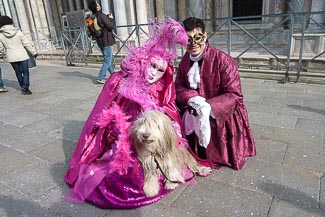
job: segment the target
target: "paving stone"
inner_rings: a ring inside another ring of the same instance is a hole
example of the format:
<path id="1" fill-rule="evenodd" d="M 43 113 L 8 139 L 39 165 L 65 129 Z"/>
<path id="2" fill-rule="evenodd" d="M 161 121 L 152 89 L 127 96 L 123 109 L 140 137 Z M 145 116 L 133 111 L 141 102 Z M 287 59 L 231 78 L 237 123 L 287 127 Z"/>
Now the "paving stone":
<path id="1" fill-rule="evenodd" d="M 315 120 L 305 119 L 299 118 L 297 122 L 296 130 L 303 130 L 311 132 L 315 132 L 323 134 L 325 134 L 325 121 L 321 121 Z"/>
<path id="2" fill-rule="evenodd" d="M 295 204 L 287 201 L 279 200 L 275 199 L 272 204 L 272 206 L 269 214 L 268 217 L 280 217 L 278 216 L 285 217 L 294 217 L 292 216 L 299 217 L 311 216 L 314 217 L 321 217 L 325 216 L 325 210 L 322 209 L 305 206 Z"/>
<path id="3" fill-rule="evenodd" d="M 34 157 L 12 149 L 6 148 L 2 148 L 4 149 L 0 149 L 0 176 L 2 176 L 10 173 L 14 171 L 28 166 L 37 160 Z"/>
<path id="4" fill-rule="evenodd" d="M 261 137 L 266 127 L 261 125 L 254 124 L 250 124 L 250 127 L 252 131 L 254 139 L 257 139 Z"/>
<path id="5" fill-rule="evenodd" d="M 258 160 L 266 161 L 275 163 L 276 164 L 282 164 L 283 161 L 286 154 L 286 152 L 288 144 L 278 141 L 269 140 L 255 139 L 256 149 L 257 154 L 255 158 Z"/>
<path id="6" fill-rule="evenodd" d="M 64 139 L 69 140 L 75 142 L 77 142 L 79 138 L 81 132 L 84 125 L 84 122 L 80 121 L 76 121 L 72 120 L 74 121 L 66 121 L 63 126 L 54 130 L 49 132 L 47 135 L 51 138 L 58 139 Z"/>
<path id="7" fill-rule="evenodd" d="M 22 128 L 10 125 L 6 125 L 5 127 L 1 128 L 1 130 L 0 134 L 6 136 L 1 137 L 1 142 L 4 146 L 19 150 L 23 152 L 27 152 L 32 151 L 32 150 L 47 144 L 56 139 L 53 139 L 42 133 L 40 133 Z"/>
<path id="8" fill-rule="evenodd" d="M 65 121 L 57 118 L 47 118 L 39 121 L 35 121 L 32 123 L 25 126 L 24 128 L 28 129 L 41 133 L 47 133 L 56 129 L 62 126 Z"/>
<path id="9" fill-rule="evenodd" d="M 259 112 L 250 112 L 249 115 L 249 119 L 250 123 L 267 126 L 283 128 L 290 129 L 295 129 L 297 118 L 293 117 L 289 117 L 285 115 L 281 114 L 274 114 Z"/>
<path id="10" fill-rule="evenodd" d="M 269 194 L 279 199 L 291 201 L 291 202 L 308 206 L 317 207 L 318 205 L 319 185 L 320 179 L 319 174 L 313 171 L 300 168 L 288 168 L 277 164 L 258 160 L 253 158 L 252 160 L 247 162 L 245 166 L 235 178 L 235 186 L 242 188 Z"/>
<path id="11" fill-rule="evenodd" d="M 322 142 L 323 144 L 324 137 L 322 134 L 315 132 L 311 132 L 303 131 L 288 129 L 272 127 L 266 127 L 261 138 L 264 139 L 282 142 L 285 143 L 291 144 L 291 146 L 296 148 L 298 149 L 302 148 L 303 149 L 310 147 L 319 148 L 323 148 Z"/>
<path id="12" fill-rule="evenodd" d="M 323 149 L 316 148 L 312 147 L 307 147 L 304 149 L 298 149 L 293 145 L 289 145 L 284 157 L 283 165 L 293 167 L 299 167 L 312 170 L 316 172 L 320 173 L 325 171 L 325 150 Z"/>
<path id="13" fill-rule="evenodd" d="M 13 172 L 12 173 L 0 176 L 0 182 L 8 186 L 18 192 L 25 194 L 31 195 L 35 199 L 40 198 L 44 194 L 48 193 L 50 190 L 59 185 L 59 184 L 55 182 L 50 172 L 51 165 L 47 163 L 38 161 L 24 168 L 22 168 Z"/>
<path id="14" fill-rule="evenodd" d="M 34 200 L 27 196 L 18 192 L 9 189 L 5 186 L 0 184 L 0 216 L 3 217 L 23 217 L 21 216 L 32 217 L 44 216 L 51 217 L 60 217 L 62 216 L 58 214 L 53 210 L 51 210 L 34 201 Z"/>
<path id="15" fill-rule="evenodd" d="M 76 144 L 75 142 L 72 142 L 68 140 L 63 140 L 59 139 L 51 142 L 31 152 L 31 154 L 36 156 L 41 159 L 45 160 L 51 163 L 69 163 L 70 159 L 71 156 L 75 148 Z"/>
<path id="16" fill-rule="evenodd" d="M 188 187 L 175 201 L 171 206 L 176 207 L 182 207 L 182 215 L 176 215 L 179 216 L 249 216 L 266 216 L 271 203 L 272 197 L 266 194 L 258 193 L 241 188 L 234 187 L 206 179 L 202 179 L 200 184 L 192 187 Z"/>
<path id="17" fill-rule="evenodd" d="M 34 121 L 41 120 L 47 118 L 48 116 L 41 114 L 33 112 L 26 111 L 25 109 L 11 109 L 0 113 L 0 120 L 1 120 L 6 123 L 11 124 L 18 126 L 23 126 L 31 123 Z"/>
<path id="18" fill-rule="evenodd" d="M 74 216 L 97 217 L 102 217 L 111 211 L 108 209 L 101 209 L 92 205 L 88 203 L 84 203 L 80 204 L 74 203 L 69 202 L 64 199 L 64 195 L 68 194 L 69 188 L 69 187 L 65 185 L 62 185 L 62 186 L 51 189 L 47 194 L 42 195 L 38 201 L 38 202 L 43 204 L 43 206 L 47 207 L 52 210 L 54 210 L 62 216 L 69 216 L 74 217 Z"/>

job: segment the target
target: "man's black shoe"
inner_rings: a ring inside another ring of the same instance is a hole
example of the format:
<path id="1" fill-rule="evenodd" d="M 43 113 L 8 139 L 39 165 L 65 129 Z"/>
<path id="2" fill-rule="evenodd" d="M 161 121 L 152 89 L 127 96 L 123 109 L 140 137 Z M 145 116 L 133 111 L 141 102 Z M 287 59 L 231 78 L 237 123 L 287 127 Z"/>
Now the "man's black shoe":
<path id="1" fill-rule="evenodd" d="M 21 93 L 25 95 L 29 95 L 33 93 L 27 88 L 22 88 L 22 92 Z"/>

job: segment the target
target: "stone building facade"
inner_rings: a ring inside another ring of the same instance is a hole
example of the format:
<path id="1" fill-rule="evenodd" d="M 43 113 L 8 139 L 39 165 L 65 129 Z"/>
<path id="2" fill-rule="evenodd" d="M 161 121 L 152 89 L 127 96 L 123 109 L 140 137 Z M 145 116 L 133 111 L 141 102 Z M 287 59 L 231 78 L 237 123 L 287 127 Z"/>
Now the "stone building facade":
<path id="1" fill-rule="evenodd" d="M 182 20 L 189 16 L 195 16 L 204 19 L 211 19 L 227 17 L 247 16 L 301 12 L 325 11 L 325 0 L 98 0 L 102 7 L 103 13 L 113 13 L 116 21 L 116 26 L 122 26 L 148 23 L 148 20 L 154 18 L 160 20 L 168 16 L 178 20 Z M 25 34 L 34 33 L 33 37 L 48 37 L 55 28 L 56 32 L 66 25 L 66 14 L 75 11 L 87 11 L 87 0 L 0 0 L 0 14 L 12 17 L 16 26 L 20 28 Z M 131 28 L 117 28 L 117 35 L 126 37 L 130 32 Z M 321 23 L 325 24 L 325 14 L 315 15 L 314 19 Z M 215 28 L 216 23 L 211 23 L 208 28 Z M 254 23 L 254 18 L 249 20 Z"/>

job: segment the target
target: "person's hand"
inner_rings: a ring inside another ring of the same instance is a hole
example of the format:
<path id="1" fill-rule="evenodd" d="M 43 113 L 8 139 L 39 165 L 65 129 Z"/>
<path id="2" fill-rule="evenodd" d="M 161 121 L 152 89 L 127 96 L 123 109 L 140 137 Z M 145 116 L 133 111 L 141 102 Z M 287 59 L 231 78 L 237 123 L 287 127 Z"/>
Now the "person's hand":
<path id="1" fill-rule="evenodd" d="M 109 16 L 107 17 L 113 19 L 114 18 L 112 14 L 113 13 L 110 13 L 106 16 Z"/>
<path id="2" fill-rule="evenodd" d="M 188 106 L 187 109 L 191 115 L 197 116 L 198 114 L 196 110 L 196 109 L 191 106 Z"/>
<path id="3" fill-rule="evenodd" d="M 114 131 L 110 131 L 107 137 L 108 144 L 110 144 L 116 141 L 118 136 Z"/>
<path id="4" fill-rule="evenodd" d="M 207 104 L 206 99 L 200 96 L 195 96 L 191 98 L 190 98 L 188 102 L 189 107 L 192 107 L 195 111 L 196 115 L 194 115 L 194 111 L 189 110 L 189 112 L 195 116 L 197 115 L 201 115 L 202 113 L 202 108 Z"/>

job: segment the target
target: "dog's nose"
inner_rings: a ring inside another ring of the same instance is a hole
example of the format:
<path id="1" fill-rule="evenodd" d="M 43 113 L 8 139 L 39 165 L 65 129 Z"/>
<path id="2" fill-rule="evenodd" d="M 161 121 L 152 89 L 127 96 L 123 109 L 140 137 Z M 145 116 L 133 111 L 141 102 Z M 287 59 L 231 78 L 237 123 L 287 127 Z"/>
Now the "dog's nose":
<path id="1" fill-rule="evenodd" d="M 149 138 L 149 134 L 143 134 L 143 138 L 147 140 Z"/>

